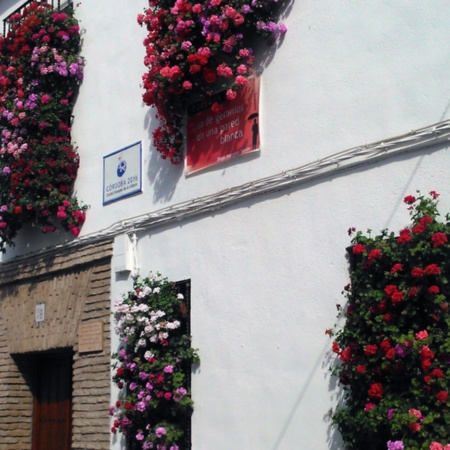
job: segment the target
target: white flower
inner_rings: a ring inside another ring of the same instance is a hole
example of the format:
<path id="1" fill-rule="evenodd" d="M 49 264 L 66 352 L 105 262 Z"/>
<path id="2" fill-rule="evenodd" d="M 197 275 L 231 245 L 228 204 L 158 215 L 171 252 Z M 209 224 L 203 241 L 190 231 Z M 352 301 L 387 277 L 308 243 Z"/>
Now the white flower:
<path id="1" fill-rule="evenodd" d="M 153 289 L 153 293 L 155 294 L 159 294 L 160 293 L 160 289 L 161 288 L 157 287 Z"/>
<path id="2" fill-rule="evenodd" d="M 133 320 L 135 320 L 133 315 L 129 313 L 127 314 L 126 315 L 126 320 L 131 323 L 135 321 Z"/>
<path id="3" fill-rule="evenodd" d="M 166 328 L 170 329 L 172 330 L 177 328 L 180 327 L 180 323 L 179 321 L 175 321 L 173 322 L 169 322 L 166 324 Z"/>
<path id="4" fill-rule="evenodd" d="M 148 278 L 149 278 L 150 281 L 155 282 L 159 279 L 159 276 L 156 274 L 150 273 Z"/>
<path id="5" fill-rule="evenodd" d="M 183 294 L 179 293 L 177 296 L 178 301 L 179 300 L 183 300 L 184 298 Z"/>
<path id="6" fill-rule="evenodd" d="M 139 311 L 143 312 L 147 312 L 149 310 L 149 306 L 145 304 L 140 304 L 138 308 L 139 308 Z"/>
<path id="7" fill-rule="evenodd" d="M 154 357 L 154 354 L 148 350 L 147 350 L 144 355 L 144 357 L 146 360 L 150 359 Z"/>
<path id="8" fill-rule="evenodd" d="M 150 294 L 152 290 L 151 289 L 150 287 L 146 286 L 139 292 L 138 296 L 139 298 L 143 298 Z"/>
<path id="9" fill-rule="evenodd" d="M 140 338 L 137 344 L 137 345 L 141 347 L 145 347 L 146 345 L 146 340 L 144 338 Z"/>
<path id="10" fill-rule="evenodd" d="M 130 305 L 124 304 L 123 305 L 119 305 L 117 308 L 117 312 L 121 313 L 125 313 L 129 312 L 130 307 L 128 306 Z"/>

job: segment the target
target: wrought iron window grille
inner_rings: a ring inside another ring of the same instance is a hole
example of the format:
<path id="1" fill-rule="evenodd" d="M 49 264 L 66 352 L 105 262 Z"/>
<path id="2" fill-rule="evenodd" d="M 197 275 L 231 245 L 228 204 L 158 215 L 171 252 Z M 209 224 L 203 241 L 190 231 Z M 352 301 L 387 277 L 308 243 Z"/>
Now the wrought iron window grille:
<path id="1" fill-rule="evenodd" d="M 3 37 L 10 31 L 11 27 L 11 17 L 17 14 L 22 12 L 26 7 L 32 3 L 46 4 L 50 5 L 53 10 L 61 11 L 72 4 L 72 0 L 27 0 L 19 7 L 6 17 L 3 21 Z"/>

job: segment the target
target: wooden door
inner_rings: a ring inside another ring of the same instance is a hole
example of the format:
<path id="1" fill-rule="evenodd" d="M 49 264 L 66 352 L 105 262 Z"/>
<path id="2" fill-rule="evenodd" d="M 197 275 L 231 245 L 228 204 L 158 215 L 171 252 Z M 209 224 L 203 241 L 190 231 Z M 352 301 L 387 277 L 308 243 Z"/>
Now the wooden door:
<path id="1" fill-rule="evenodd" d="M 36 357 L 35 369 L 36 385 L 34 399 L 33 434 L 33 450 L 71 450 L 72 426 L 72 353 L 56 353 Z"/>

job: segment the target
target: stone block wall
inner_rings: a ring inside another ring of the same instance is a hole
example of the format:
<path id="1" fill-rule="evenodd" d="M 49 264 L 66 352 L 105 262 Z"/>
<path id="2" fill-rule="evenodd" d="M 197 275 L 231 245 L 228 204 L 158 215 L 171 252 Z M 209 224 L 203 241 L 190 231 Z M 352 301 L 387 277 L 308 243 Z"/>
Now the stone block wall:
<path id="1" fill-rule="evenodd" d="M 27 450 L 31 448 L 33 414 L 32 375 L 34 357 L 41 352 L 59 349 L 70 349 L 74 351 L 73 364 L 72 449 L 109 449 L 110 363 L 110 297 L 112 240 L 108 239 L 91 244 L 59 249 L 25 258 L 20 258 L 1 266 L 0 277 L 0 387 L 0 448 L 7 450 Z M 78 353 L 79 325 L 94 322 L 103 322 L 103 350 Z M 37 323 L 35 319 L 36 305 L 45 302 L 45 321 Z"/>

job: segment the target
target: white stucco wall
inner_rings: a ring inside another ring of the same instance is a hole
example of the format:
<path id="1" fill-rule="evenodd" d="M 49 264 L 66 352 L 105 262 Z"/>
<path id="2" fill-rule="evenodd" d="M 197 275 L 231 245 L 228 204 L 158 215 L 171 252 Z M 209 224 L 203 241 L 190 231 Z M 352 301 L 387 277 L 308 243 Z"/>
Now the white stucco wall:
<path id="1" fill-rule="evenodd" d="M 345 149 L 402 134 L 447 118 L 450 103 L 447 76 L 450 65 L 450 30 L 447 25 L 450 8 L 449 2 L 370 1 L 337 2 L 333 0 L 310 0 L 294 2 L 285 21 L 289 30 L 280 48 L 276 51 L 262 78 L 261 123 L 262 150 L 258 157 L 245 157 L 187 178 L 181 166 L 174 167 L 161 160 L 151 145 L 151 131 L 155 125 L 152 111 L 141 103 L 140 80 L 145 68 L 143 64 L 145 30 L 137 26 L 136 17 L 146 5 L 145 0 L 87 0 L 77 6 L 77 15 L 83 29 L 83 54 L 87 61 L 85 76 L 74 113 L 73 138 L 79 149 L 81 164 L 75 192 L 90 208 L 81 236 L 95 233 L 118 221 L 264 177 L 308 163 Z M 102 206 L 102 157 L 137 141 L 143 142 L 144 193 L 133 198 L 106 206 Z M 71 238 L 65 234 L 35 238 L 33 233 L 25 231 L 18 241 L 18 248 L 12 255 Z M 3 17 L 21 2 L 6 1 L 0 13 Z"/>
<path id="2" fill-rule="evenodd" d="M 364 166 L 230 206 L 213 213 L 138 233 L 138 253 L 142 276 L 157 270 L 174 280 L 192 279 L 192 344 L 198 348 L 203 362 L 192 378 L 195 409 L 193 420 L 193 450 L 229 450 L 342 449 L 338 439 L 334 440 L 325 418 L 335 396 L 324 361 L 331 342 L 323 332 L 335 323 L 335 303 L 343 301 L 339 293 L 348 281 L 345 249 L 349 244 L 348 227 L 397 230 L 407 223 L 408 215 L 402 203 L 403 197 L 418 190 L 442 192 L 442 212 L 450 211 L 449 150 L 442 145 Z M 449 2 L 371 1 L 297 0 L 285 21 L 290 30 L 262 77 L 261 119 L 262 147 L 259 157 L 242 158 L 186 179 L 182 167 L 174 167 L 159 159 L 151 147 L 152 111 L 142 105 L 139 83 L 143 71 L 144 31 L 137 26 L 136 16 L 146 4 L 143 0 L 84 0 L 76 12 L 85 31 L 83 53 L 88 63 L 74 114 L 73 137 L 79 148 L 81 163 L 76 189 L 78 197 L 91 205 L 81 236 L 93 235 L 116 222 L 307 164 L 345 149 L 398 135 L 449 118 L 450 99 L 448 85 L 450 39 Z M 102 157 L 136 141 L 143 142 L 144 193 L 107 206 L 102 205 Z M 65 235 L 40 237 L 27 230 L 20 237 L 17 250 L 6 253 L 6 258 L 67 239 Z M 131 278 L 112 273 L 112 302 L 132 286 Z M 8 14 L 6 5 L 0 14 Z"/>
<path id="3" fill-rule="evenodd" d="M 334 402 L 333 382 L 327 374 L 326 354 L 332 345 L 324 330 L 335 323 L 336 303 L 343 303 L 342 289 L 348 282 L 346 247 L 351 243 L 346 230 L 351 226 L 364 231 L 370 227 L 375 233 L 386 227 L 396 232 L 409 222 L 404 196 L 419 189 L 424 193 L 434 190 L 442 193 L 441 212 L 450 211 L 450 193 L 448 189 L 448 172 L 450 168 L 448 149 L 440 147 L 412 157 L 404 156 L 267 196 L 254 199 L 205 217 L 146 233 L 138 233 L 138 252 L 142 276 L 159 270 L 173 280 L 190 278 L 192 283 L 191 305 L 193 345 L 199 349 L 202 361 L 200 368 L 193 376 L 193 396 L 195 403 L 193 422 L 193 450 L 225 450 L 241 448 L 260 450 L 309 449 L 342 449 L 338 439 L 329 441 L 332 434 L 325 417 Z M 116 298 L 132 286 L 130 280 L 113 283 Z"/>
<path id="4" fill-rule="evenodd" d="M 118 220 L 214 192 L 299 166 L 353 146 L 384 139 L 445 119 L 450 100 L 446 75 L 450 67 L 450 33 L 446 19 L 450 13 L 450 5 L 441 1 L 439 6 L 423 2 L 360 1 L 344 2 L 308 0 L 294 3 L 286 22 L 290 31 L 262 77 L 261 119 L 262 149 L 259 157 L 245 157 L 215 169 L 186 178 L 181 167 L 173 167 L 161 160 L 151 147 L 148 122 L 154 113 L 142 104 L 139 83 L 143 72 L 144 30 L 136 25 L 136 16 L 146 2 L 112 0 L 81 3 L 77 13 L 85 30 L 83 53 L 87 60 L 86 74 L 75 111 L 74 138 L 83 156 L 77 186 L 78 196 L 91 205 L 92 220 L 88 219 L 82 234 L 94 232 Z M 142 139 L 144 155 L 144 193 L 126 201 L 103 207 L 99 175 L 102 171 L 102 156 Z"/>

